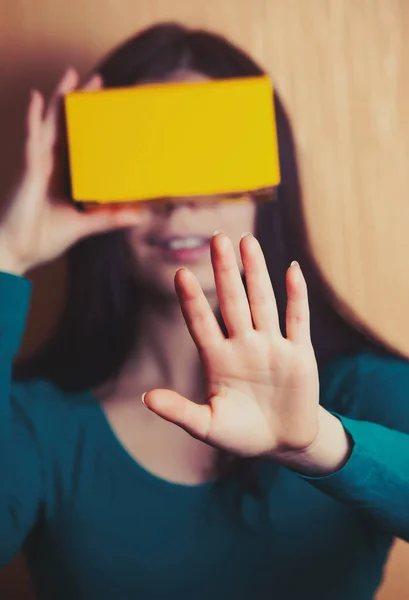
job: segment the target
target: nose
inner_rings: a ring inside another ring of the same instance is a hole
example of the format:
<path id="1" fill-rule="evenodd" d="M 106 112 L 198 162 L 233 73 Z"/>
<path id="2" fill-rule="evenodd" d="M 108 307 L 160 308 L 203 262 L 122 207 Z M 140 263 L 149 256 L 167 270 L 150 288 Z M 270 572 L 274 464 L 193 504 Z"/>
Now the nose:
<path id="1" fill-rule="evenodd" d="M 204 205 L 211 205 L 217 203 L 217 199 L 215 198 L 183 197 L 185 198 L 170 198 L 154 201 L 153 207 L 167 215 L 171 214 L 177 210 L 188 209 L 196 209 Z"/>

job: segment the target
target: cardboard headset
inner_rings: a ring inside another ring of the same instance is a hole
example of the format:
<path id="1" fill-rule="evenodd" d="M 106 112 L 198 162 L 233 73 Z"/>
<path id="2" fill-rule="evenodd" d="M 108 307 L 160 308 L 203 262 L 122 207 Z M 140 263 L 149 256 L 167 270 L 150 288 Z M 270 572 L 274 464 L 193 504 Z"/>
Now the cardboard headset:
<path id="1" fill-rule="evenodd" d="M 67 131 L 71 194 L 73 201 L 82 205 L 137 201 L 197 196 L 224 195 L 264 191 L 277 185 L 280 181 L 277 136 L 271 80 L 266 76 L 196 82 L 146 84 L 133 87 L 72 92 L 65 97 L 65 114 Z"/>

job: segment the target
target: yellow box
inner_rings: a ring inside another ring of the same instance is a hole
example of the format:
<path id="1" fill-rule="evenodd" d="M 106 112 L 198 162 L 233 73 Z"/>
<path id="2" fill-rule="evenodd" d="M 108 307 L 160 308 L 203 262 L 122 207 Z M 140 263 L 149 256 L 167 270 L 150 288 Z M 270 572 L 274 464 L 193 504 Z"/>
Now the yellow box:
<path id="1" fill-rule="evenodd" d="M 78 91 L 68 94 L 65 99 L 72 196 L 75 201 L 101 203 L 254 191 L 278 185 L 280 178 L 276 127 L 271 82 L 267 76 L 195 82 L 149 84 L 132 87 L 94 91 Z"/>

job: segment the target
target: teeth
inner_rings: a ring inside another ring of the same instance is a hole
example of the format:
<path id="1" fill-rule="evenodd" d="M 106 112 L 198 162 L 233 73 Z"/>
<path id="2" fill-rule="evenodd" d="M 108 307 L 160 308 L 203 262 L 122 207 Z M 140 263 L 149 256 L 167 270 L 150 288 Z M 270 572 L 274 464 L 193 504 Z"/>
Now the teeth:
<path id="1" fill-rule="evenodd" d="M 188 237 L 190 238 L 168 240 L 170 241 L 164 243 L 164 246 L 170 249 L 178 250 L 181 249 L 187 249 L 199 247 L 205 244 L 208 241 L 204 238 L 194 237 Z"/>

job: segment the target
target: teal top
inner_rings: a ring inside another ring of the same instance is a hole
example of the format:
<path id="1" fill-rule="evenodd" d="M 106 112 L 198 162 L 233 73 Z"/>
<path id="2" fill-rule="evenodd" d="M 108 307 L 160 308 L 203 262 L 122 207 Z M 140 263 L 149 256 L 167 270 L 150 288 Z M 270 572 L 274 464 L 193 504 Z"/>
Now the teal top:
<path id="1" fill-rule="evenodd" d="M 6 564 L 21 547 L 25 553 L 39 599 L 80 600 L 157 600 L 161 599 L 196 600 L 299 600 L 368 600 L 375 595 L 393 537 L 409 538 L 409 365 L 405 361 L 367 354 L 339 359 L 321 374 L 322 404 L 338 415 L 354 442 L 351 458 L 341 470 L 325 478 L 307 478 L 268 461 L 261 465 L 259 498 L 245 493 L 239 506 L 241 519 L 234 519 L 211 485 L 186 486 L 167 482 L 146 471 L 129 455 L 116 438 L 92 393 L 66 393 L 45 381 L 11 382 L 11 366 L 22 339 L 32 286 L 27 279 L 2 273 L 0 277 L 0 564 Z M 225 491 L 236 484 L 229 480 Z"/>

